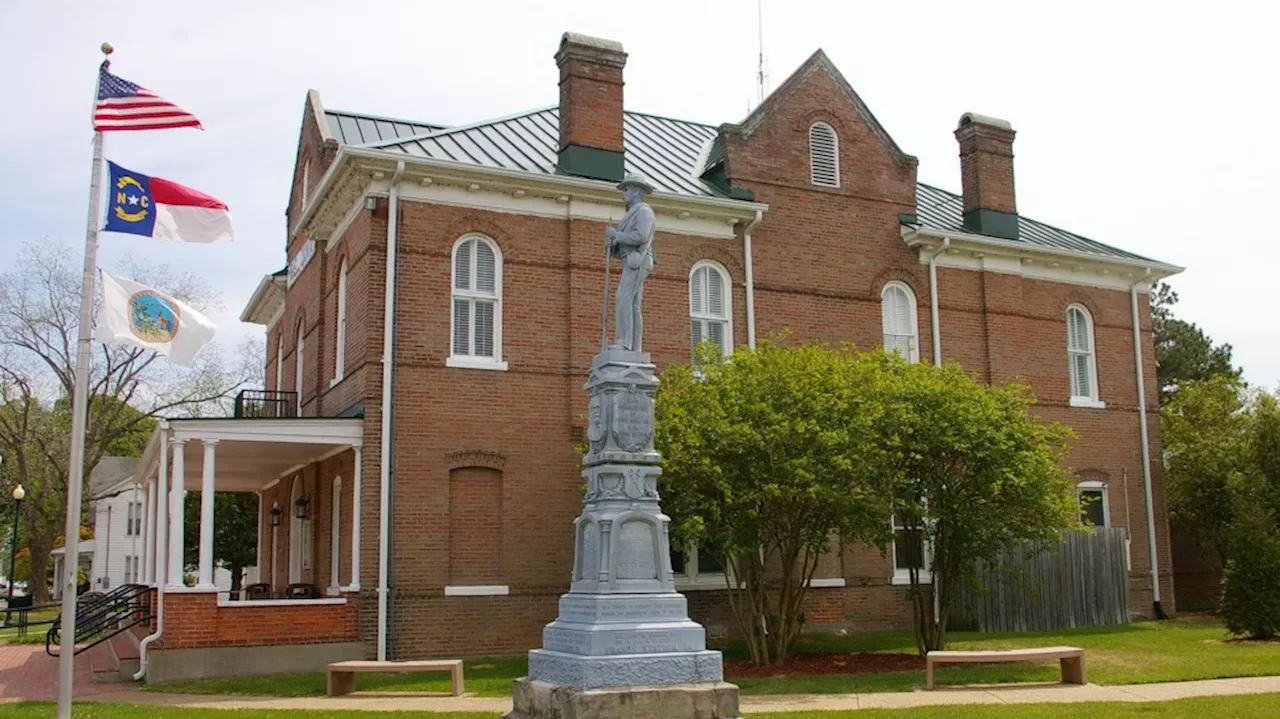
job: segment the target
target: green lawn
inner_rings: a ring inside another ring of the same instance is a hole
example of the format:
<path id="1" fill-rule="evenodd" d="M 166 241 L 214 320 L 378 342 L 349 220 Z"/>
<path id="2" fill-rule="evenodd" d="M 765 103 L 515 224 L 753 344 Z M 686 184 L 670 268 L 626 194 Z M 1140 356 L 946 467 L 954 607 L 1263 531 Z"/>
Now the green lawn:
<path id="1" fill-rule="evenodd" d="M 1163 622 L 1145 622 L 1122 626 L 1049 633 L 989 635 L 957 633 L 952 636 L 951 649 L 994 649 L 1068 644 L 1085 648 L 1090 682 L 1101 684 L 1127 684 L 1280 674 L 1280 644 L 1231 643 L 1220 622 L 1205 618 L 1186 618 Z M 725 677 L 740 686 L 743 694 L 814 694 L 911 691 L 924 685 L 924 671 L 904 671 L 873 674 L 789 675 L 765 678 Z M 187 693 L 280 696 L 313 696 L 325 694 L 324 676 L 316 673 L 166 683 L 149 687 L 153 691 Z M 1055 681 L 1060 677 L 1057 662 L 951 667 L 937 670 L 939 685 Z M 914 652 L 914 639 L 909 631 L 853 635 L 803 635 L 799 643 L 802 651 L 814 653 L 845 652 Z M 466 691 L 481 697 L 504 697 L 510 694 L 512 680 L 526 673 L 525 657 L 470 660 L 465 663 Z M 358 690 L 421 692 L 447 692 L 450 686 L 447 673 L 420 675 L 360 675 L 357 679 Z M 731 644 L 723 648 L 728 658 L 742 657 L 742 647 Z"/>
<path id="2" fill-rule="evenodd" d="M 1105 703 L 943 706 L 888 710 L 746 714 L 751 719 L 1100 719 L 1272 719 L 1280 706 L 1280 693 L 1202 698 L 1150 703 Z M 155 706 L 80 703 L 73 708 L 76 719 L 374 719 L 381 716 L 399 716 L 406 712 L 314 711 L 310 710 L 226 710 Z M 46 719 L 54 716 L 55 706 L 49 703 L 0 704 L 0 719 Z M 495 719 L 496 714 L 481 712 L 443 713 L 424 714 L 415 711 L 415 716 L 431 719 Z"/>

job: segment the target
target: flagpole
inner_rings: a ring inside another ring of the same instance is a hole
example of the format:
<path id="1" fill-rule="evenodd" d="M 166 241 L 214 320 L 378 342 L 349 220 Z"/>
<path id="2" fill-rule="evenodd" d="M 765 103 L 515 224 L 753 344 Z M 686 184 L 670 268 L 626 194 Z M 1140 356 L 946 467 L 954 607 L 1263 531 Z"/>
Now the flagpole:
<path id="1" fill-rule="evenodd" d="M 101 188 L 101 173 L 104 154 L 104 140 L 102 131 L 95 131 L 94 138 L 83 276 L 80 308 L 72 409 L 71 442 L 66 499 L 67 504 L 65 529 L 64 566 L 58 684 L 57 719 L 71 719 L 77 622 L 76 618 L 79 563 L 78 550 L 84 469 L 89 377 L 91 365 L 92 314 L 96 267 Z M 112 47 L 104 42 L 101 48 L 105 56 L 101 70 L 107 70 Z M 99 81 L 95 86 L 95 105 L 101 76 L 100 70 Z"/>

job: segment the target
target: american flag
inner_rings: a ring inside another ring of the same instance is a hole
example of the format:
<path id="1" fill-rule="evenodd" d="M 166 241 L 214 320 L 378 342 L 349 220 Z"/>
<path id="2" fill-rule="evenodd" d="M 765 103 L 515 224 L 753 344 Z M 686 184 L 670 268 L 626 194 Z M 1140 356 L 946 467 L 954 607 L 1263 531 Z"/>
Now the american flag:
<path id="1" fill-rule="evenodd" d="M 104 65 L 100 72 L 98 95 L 93 117 L 93 126 L 96 131 L 127 131 L 165 129 L 187 127 L 203 128 L 195 116 L 140 86 L 109 73 Z"/>

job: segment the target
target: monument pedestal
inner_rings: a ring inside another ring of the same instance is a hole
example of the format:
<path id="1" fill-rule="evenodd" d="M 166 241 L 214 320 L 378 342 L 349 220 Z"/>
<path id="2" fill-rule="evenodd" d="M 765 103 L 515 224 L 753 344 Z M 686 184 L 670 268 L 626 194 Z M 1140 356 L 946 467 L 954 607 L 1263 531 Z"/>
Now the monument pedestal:
<path id="1" fill-rule="evenodd" d="M 560 598 L 558 618 L 544 628 L 543 648 L 529 652 L 529 676 L 515 682 L 513 711 L 505 719 L 738 719 L 738 688 L 724 682 L 721 653 L 705 649 L 705 629 L 688 617 L 686 598 L 675 591 L 669 552 L 668 517 L 661 513 L 657 488 L 660 457 L 653 447 L 653 396 L 659 384 L 647 354 L 608 349 L 595 357 L 585 390 L 589 393 L 588 449 L 582 473 L 587 485 L 582 514 L 575 521 L 575 558 L 570 592 Z"/>
<path id="2" fill-rule="evenodd" d="M 705 682 L 694 684 L 655 686 L 636 686 L 602 689 L 585 689 L 524 678 L 516 681 L 513 696 L 515 709 L 503 719 L 694 719 L 739 719 L 739 693 L 737 686 L 721 682 Z"/>

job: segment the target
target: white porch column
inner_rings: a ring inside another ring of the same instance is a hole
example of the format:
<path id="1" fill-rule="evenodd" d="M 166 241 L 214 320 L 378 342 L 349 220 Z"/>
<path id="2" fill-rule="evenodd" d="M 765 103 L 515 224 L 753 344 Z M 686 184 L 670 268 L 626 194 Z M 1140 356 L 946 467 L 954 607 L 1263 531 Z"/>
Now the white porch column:
<path id="1" fill-rule="evenodd" d="M 173 453 L 171 469 L 171 488 L 169 500 L 169 516 L 170 520 L 168 582 L 170 586 L 183 586 L 184 527 L 184 455 L 186 439 L 174 438 L 171 442 Z"/>
<path id="2" fill-rule="evenodd" d="M 203 442 L 203 466 L 201 500 L 200 545 L 199 543 L 198 587 L 210 589 L 216 588 L 213 581 L 214 566 L 213 553 L 213 536 L 216 446 L 219 440 L 206 438 Z"/>
<path id="3" fill-rule="evenodd" d="M 352 519 L 351 542 L 351 576 L 349 590 L 357 593 L 360 587 L 361 525 L 362 465 L 362 449 L 359 445 L 354 448 Z"/>
<path id="4" fill-rule="evenodd" d="M 139 575 L 135 581 L 145 584 L 154 583 L 153 552 L 151 544 L 155 533 L 154 506 L 154 485 L 149 477 L 146 483 L 145 512 L 141 521 L 143 532 L 142 542 L 143 548 L 142 565 L 140 571 L 136 568 L 134 572 Z"/>

